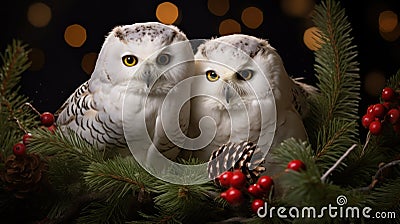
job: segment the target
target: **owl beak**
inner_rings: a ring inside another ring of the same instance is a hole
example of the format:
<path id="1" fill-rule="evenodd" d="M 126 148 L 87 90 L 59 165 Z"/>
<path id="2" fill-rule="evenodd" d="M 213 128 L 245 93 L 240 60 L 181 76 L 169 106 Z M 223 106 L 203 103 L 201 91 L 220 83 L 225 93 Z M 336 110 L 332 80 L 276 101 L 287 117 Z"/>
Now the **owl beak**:
<path id="1" fill-rule="evenodd" d="M 147 75 L 145 78 L 145 81 L 147 88 L 150 88 L 150 86 L 153 82 L 153 79 L 151 75 Z"/>
<path id="2" fill-rule="evenodd" d="M 230 88 L 229 84 L 225 83 L 224 88 L 223 86 L 223 91 L 225 96 L 226 102 L 229 104 L 231 96 L 232 96 L 231 90 L 231 86 Z"/>

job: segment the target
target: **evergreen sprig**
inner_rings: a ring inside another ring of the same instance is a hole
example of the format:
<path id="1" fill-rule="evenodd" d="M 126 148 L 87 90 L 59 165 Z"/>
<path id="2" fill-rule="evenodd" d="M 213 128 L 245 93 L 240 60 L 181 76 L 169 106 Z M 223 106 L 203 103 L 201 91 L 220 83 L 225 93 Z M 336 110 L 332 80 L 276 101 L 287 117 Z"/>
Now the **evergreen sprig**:
<path id="1" fill-rule="evenodd" d="M 14 144 L 20 141 L 24 132 L 21 128 L 29 129 L 38 123 L 35 119 L 35 115 L 31 112 L 25 110 L 24 105 L 28 100 L 28 98 L 20 93 L 20 86 L 18 85 L 21 79 L 21 76 L 24 71 L 29 68 L 30 64 L 28 58 L 29 50 L 27 49 L 27 45 L 18 40 L 13 40 L 11 44 L 7 46 L 6 50 L 0 55 L 2 64 L 0 68 L 0 140 L 1 144 L 0 151 L 5 157 L 12 153 L 12 148 Z M 19 127 L 17 121 L 19 122 L 22 127 Z"/>
<path id="2" fill-rule="evenodd" d="M 333 0 L 325 0 L 320 5 L 316 5 L 313 20 L 319 31 L 321 48 L 315 52 L 315 70 L 318 81 L 317 85 L 321 93 L 312 96 L 310 100 L 310 112 L 311 114 L 305 122 L 310 141 L 316 154 L 317 162 L 323 171 L 332 166 L 349 147 L 358 142 L 358 131 L 357 126 L 360 83 L 358 72 L 358 62 L 355 60 L 357 56 L 356 46 L 352 44 L 353 39 L 351 36 L 351 27 L 344 10 L 339 3 Z"/>

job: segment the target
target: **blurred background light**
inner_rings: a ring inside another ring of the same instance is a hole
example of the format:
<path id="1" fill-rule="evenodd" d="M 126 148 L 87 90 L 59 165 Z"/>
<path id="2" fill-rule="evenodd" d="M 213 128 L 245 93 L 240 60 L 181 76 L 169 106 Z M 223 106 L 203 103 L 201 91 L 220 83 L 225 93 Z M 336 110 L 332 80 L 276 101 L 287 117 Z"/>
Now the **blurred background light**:
<path id="1" fill-rule="evenodd" d="M 281 7 L 284 13 L 290 16 L 297 17 L 309 17 L 311 14 L 314 8 L 315 2 L 315 0 L 281 0 Z"/>
<path id="2" fill-rule="evenodd" d="M 219 31 L 220 35 L 227 35 L 236 33 L 240 33 L 241 32 L 241 28 L 240 24 L 236 21 L 232 19 L 226 19 L 221 22 L 219 26 Z"/>
<path id="3" fill-rule="evenodd" d="M 97 58 L 97 53 L 91 52 L 85 54 L 82 59 L 81 66 L 85 73 L 89 75 L 91 75 L 95 67 L 96 62 Z"/>
<path id="4" fill-rule="evenodd" d="M 389 32 L 384 32 L 380 31 L 380 34 L 383 39 L 390 42 L 394 42 L 399 39 L 400 35 L 400 27 L 398 24 L 393 31 Z"/>
<path id="5" fill-rule="evenodd" d="M 221 16 L 225 15 L 228 11 L 230 7 L 229 2 L 229 0 L 208 0 L 207 6 L 208 6 L 209 11 L 215 15 L 220 16 Z"/>
<path id="6" fill-rule="evenodd" d="M 244 9 L 241 16 L 241 19 L 244 25 L 248 26 L 247 27 L 252 29 L 256 29 L 262 24 L 263 20 L 263 12 L 259 9 L 255 7 L 249 7 L 245 9 Z"/>
<path id="7" fill-rule="evenodd" d="M 29 60 L 31 61 L 31 65 L 29 69 L 31 71 L 38 71 L 42 69 L 45 63 L 45 55 L 43 51 L 41 49 L 37 48 L 31 48 L 31 50 L 28 55 Z"/>
<path id="8" fill-rule="evenodd" d="M 85 28 L 78 24 L 74 24 L 67 27 L 64 34 L 64 38 L 67 43 L 68 44 L 73 47 L 81 47 L 85 42 L 87 37 Z"/>
<path id="9" fill-rule="evenodd" d="M 364 89 L 367 94 L 373 97 L 378 97 L 382 93 L 382 89 L 385 87 L 386 81 L 385 76 L 382 72 L 374 71 L 373 71 L 366 74 L 364 82 Z"/>
<path id="10" fill-rule="evenodd" d="M 158 20 L 162 23 L 167 24 L 172 24 L 177 21 L 177 20 L 179 16 L 179 12 L 178 7 L 174 4 L 170 2 L 163 2 L 157 6 L 156 12 L 156 16 Z"/>
<path id="11" fill-rule="evenodd" d="M 380 13 L 379 18 L 379 30 L 382 32 L 392 32 L 397 27 L 398 23 L 398 18 L 397 14 L 392 11 L 384 11 Z"/>
<path id="12" fill-rule="evenodd" d="M 33 26 L 38 27 L 43 27 L 47 26 L 51 19 L 52 15 L 50 7 L 43 3 L 37 2 L 39 3 L 34 3 L 29 6 L 27 13 L 27 18 L 28 20 Z"/>
<path id="13" fill-rule="evenodd" d="M 303 39 L 305 45 L 311 50 L 315 51 L 321 48 L 321 38 L 319 34 L 319 31 L 317 27 L 310 27 L 304 32 Z"/>

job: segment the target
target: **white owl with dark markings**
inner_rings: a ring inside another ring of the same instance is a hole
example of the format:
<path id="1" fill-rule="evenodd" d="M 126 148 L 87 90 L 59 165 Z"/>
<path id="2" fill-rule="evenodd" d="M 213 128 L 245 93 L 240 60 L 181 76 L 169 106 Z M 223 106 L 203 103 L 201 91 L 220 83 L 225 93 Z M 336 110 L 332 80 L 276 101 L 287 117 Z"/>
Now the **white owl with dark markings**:
<path id="1" fill-rule="evenodd" d="M 107 147 L 125 147 L 127 143 L 125 139 L 124 133 L 131 132 L 132 136 L 142 136 L 147 135 L 160 151 L 171 157 L 175 157 L 177 153 L 176 148 L 172 142 L 168 140 L 160 120 L 161 108 L 162 103 L 168 92 L 173 91 L 174 86 L 192 74 L 193 67 L 190 63 L 193 59 L 193 52 L 189 42 L 184 33 L 175 26 L 152 22 L 115 27 L 106 38 L 98 57 L 94 71 L 89 80 L 81 85 L 67 100 L 57 112 L 57 125 L 63 129 L 70 128 L 88 142 Z M 178 120 L 181 132 L 186 133 L 189 120 L 189 103 L 182 107 Z M 190 94 L 190 89 L 184 88 L 179 90 L 183 95 Z M 139 115 L 143 115 L 145 122 L 139 121 Z M 129 125 L 124 128 L 124 122 Z M 143 123 L 142 127 L 139 123 Z"/>
<path id="2" fill-rule="evenodd" d="M 304 140 L 308 138 L 299 111 L 304 111 L 307 105 L 300 105 L 306 102 L 301 95 L 307 92 L 286 73 L 282 60 L 274 48 L 265 40 L 242 34 L 234 34 L 209 40 L 199 46 L 197 53 L 195 54 L 196 76 L 200 77 L 192 87 L 192 92 L 204 94 L 194 97 L 191 102 L 191 120 L 189 134 L 192 138 L 198 138 L 200 144 L 207 144 L 203 149 L 191 152 L 191 155 L 207 162 L 212 152 L 229 141 L 236 143 L 244 141 L 251 141 L 258 144 L 262 150 L 271 147 L 272 151 L 281 141 L 291 137 Z M 265 165 L 268 173 L 273 171 L 274 164 L 267 156 Z M 204 140 L 211 135 L 215 135 L 209 143 Z M 215 128 L 215 133 L 208 133 Z M 200 141 L 203 134 L 204 142 Z M 207 117 L 212 119 L 202 119 Z"/>

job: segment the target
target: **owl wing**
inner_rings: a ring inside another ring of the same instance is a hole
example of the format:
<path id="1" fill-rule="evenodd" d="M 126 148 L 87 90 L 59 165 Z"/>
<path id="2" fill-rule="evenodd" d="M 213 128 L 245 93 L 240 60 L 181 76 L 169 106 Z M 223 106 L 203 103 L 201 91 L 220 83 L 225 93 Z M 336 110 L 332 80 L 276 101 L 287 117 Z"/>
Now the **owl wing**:
<path id="1" fill-rule="evenodd" d="M 94 110 L 92 106 L 92 98 L 90 92 L 88 91 L 89 85 L 87 81 L 81 85 L 75 91 L 54 114 L 57 119 L 57 125 L 67 125 L 76 119 L 77 116 L 83 116 L 87 110 Z"/>
<path id="2" fill-rule="evenodd" d="M 66 101 L 55 114 L 56 118 L 57 118 L 56 123 L 64 132 L 68 129 L 75 131 L 78 135 L 90 143 L 94 143 L 101 147 L 106 145 L 119 147 L 123 148 L 126 145 L 123 134 L 117 127 L 118 126 L 105 111 L 100 111 L 94 106 L 96 105 L 93 99 L 93 95 L 89 90 L 89 84 L 88 81 L 79 86 L 75 91 Z"/>
<path id="3" fill-rule="evenodd" d="M 310 96 L 317 94 L 318 91 L 316 87 L 307 84 L 302 82 L 300 82 L 301 78 L 296 78 L 298 79 L 291 79 L 293 80 L 293 84 L 291 89 L 292 95 L 292 103 L 297 111 L 303 119 L 307 116 L 310 109 L 310 108 L 308 100 Z"/>
<path id="4" fill-rule="evenodd" d="M 154 137 L 153 141 L 157 148 L 162 154 L 168 158 L 173 159 L 177 157 L 181 150 L 182 149 L 175 144 L 177 143 L 183 145 L 184 140 L 183 137 L 185 137 L 187 133 L 190 117 L 190 104 L 186 103 L 182 108 L 179 114 L 179 124 L 180 130 L 174 130 L 168 129 L 166 130 L 161 121 L 161 117 L 159 115 L 156 120 Z M 173 118 L 177 115 L 172 115 L 172 119 L 164 119 L 164 122 L 174 122 L 177 120 Z M 169 131 L 168 136 L 166 135 L 166 131 Z M 181 135 L 181 131 L 183 134 L 185 135 Z"/>

